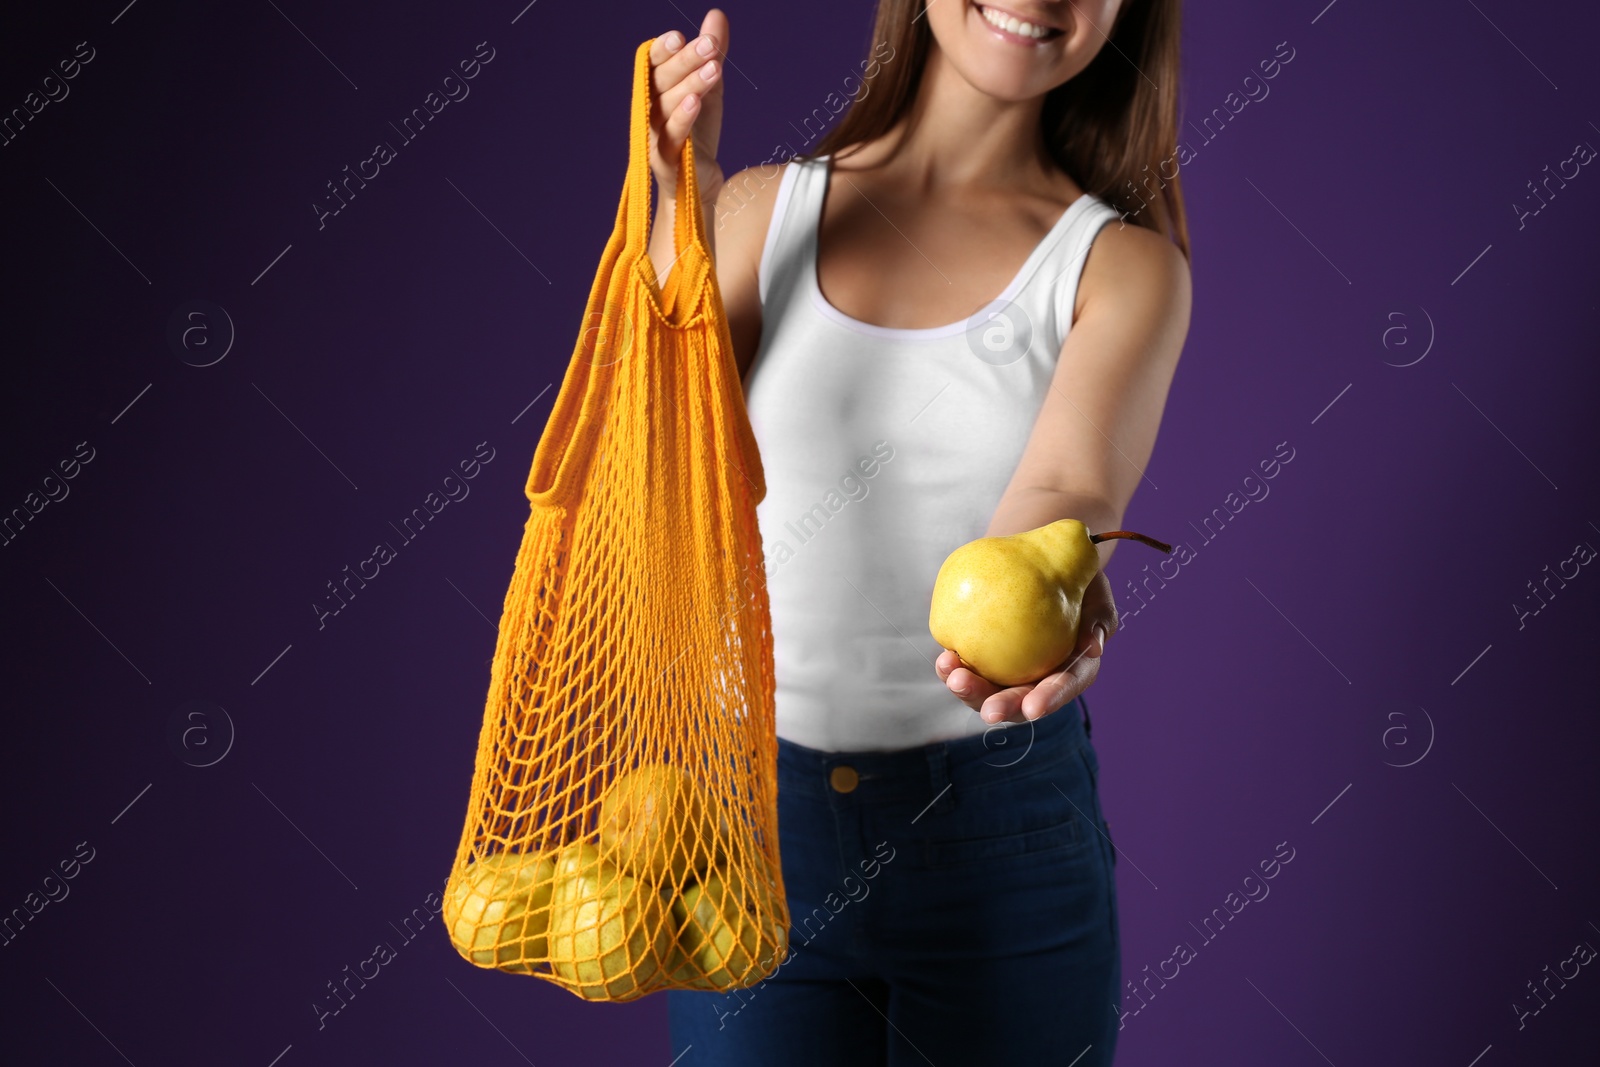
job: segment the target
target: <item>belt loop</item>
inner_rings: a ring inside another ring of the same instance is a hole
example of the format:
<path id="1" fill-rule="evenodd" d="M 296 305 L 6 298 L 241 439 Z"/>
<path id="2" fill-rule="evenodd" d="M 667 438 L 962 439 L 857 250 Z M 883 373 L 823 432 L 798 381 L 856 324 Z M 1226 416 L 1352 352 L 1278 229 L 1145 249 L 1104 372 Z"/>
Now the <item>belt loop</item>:
<path id="1" fill-rule="evenodd" d="M 1090 718 L 1088 706 L 1081 693 L 1076 699 L 1082 708 L 1083 712 L 1084 728 L 1086 738 L 1090 737 L 1092 730 L 1092 722 Z"/>
<path id="2" fill-rule="evenodd" d="M 929 810 L 944 813 L 950 811 L 954 806 L 954 801 L 949 788 L 950 784 L 948 754 L 948 744 L 943 742 L 927 747 L 927 756 L 931 794 L 935 798 L 925 810 Z"/>

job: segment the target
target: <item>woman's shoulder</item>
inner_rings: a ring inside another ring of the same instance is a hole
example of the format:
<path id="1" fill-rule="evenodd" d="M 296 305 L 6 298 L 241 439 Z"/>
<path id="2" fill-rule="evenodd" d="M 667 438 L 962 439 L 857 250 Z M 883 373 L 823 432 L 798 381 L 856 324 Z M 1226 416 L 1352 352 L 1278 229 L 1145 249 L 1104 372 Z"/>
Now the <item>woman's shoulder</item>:
<path id="1" fill-rule="evenodd" d="M 801 161 L 767 162 L 737 171 L 718 190 L 708 228 L 714 235 L 714 262 L 740 375 L 747 373 L 761 334 L 765 285 L 762 273 L 763 261 L 786 176 L 795 171 Z"/>
<path id="2" fill-rule="evenodd" d="M 719 261 L 730 251 L 753 273 L 759 262 L 785 176 L 790 170 L 804 164 L 804 160 L 792 159 L 787 161 L 762 163 L 738 171 L 726 179 L 718 194 L 715 206 L 715 230 Z"/>
<path id="3" fill-rule="evenodd" d="M 820 165 L 821 160 L 796 157 L 780 162 L 767 162 L 744 168 L 726 179 L 718 193 L 716 204 L 719 229 L 725 224 L 737 224 L 739 231 L 752 230 L 764 232 L 787 176 L 791 171 Z"/>
<path id="4" fill-rule="evenodd" d="M 1170 310 L 1187 307 L 1192 293 L 1189 261 L 1172 240 L 1150 228 L 1129 221 L 1107 205 L 1104 222 L 1092 240 L 1078 285 L 1073 316 L 1076 320 L 1087 306 L 1103 304 L 1132 304 L 1143 309 L 1164 308 Z"/>

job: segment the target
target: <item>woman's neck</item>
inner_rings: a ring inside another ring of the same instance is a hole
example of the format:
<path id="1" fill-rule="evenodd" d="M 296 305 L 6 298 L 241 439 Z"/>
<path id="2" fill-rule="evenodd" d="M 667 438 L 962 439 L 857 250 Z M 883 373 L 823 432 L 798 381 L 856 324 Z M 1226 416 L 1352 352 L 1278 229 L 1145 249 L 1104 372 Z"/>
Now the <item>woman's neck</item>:
<path id="1" fill-rule="evenodd" d="M 928 193 L 963 189 L 1054 188 L 1063 177 L 1047 153 L 1039 130 L 1043 96 L 1021 101 L 1001 101 L 972 87 L 948 61 L 937 45 L 932 43 L 915 98 L 905 117 L 885 136 L 852 152 L 846 166 L 866 168 L 886 167 L 893 170 L 895 185 Z"/>

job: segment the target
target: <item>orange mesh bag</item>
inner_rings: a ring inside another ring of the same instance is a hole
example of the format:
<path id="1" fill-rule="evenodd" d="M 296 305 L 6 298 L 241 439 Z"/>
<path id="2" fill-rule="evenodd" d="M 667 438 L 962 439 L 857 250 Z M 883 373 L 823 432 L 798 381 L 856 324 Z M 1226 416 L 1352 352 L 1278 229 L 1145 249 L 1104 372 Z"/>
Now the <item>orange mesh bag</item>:
<path id="1" fill-rule="evenodd" d="M 674 239 L 677 258 L 662 289 L 647 250 L 652 210 L 648 154 L 651 78 L 648 40 L 636 51 L 629 165 L 617 217 L 588 299 L 585 322 L 525 484 L 530 510 L 501 617 L 465 823 L 446 888 L 443 915 L 452 943 L 474 965 L 542 977 L 588 1000 L 628 1001 L 665 988 L 725 990 L 750 986 L 772 972 L 787 951 L 788 913 L 778 856 L 773 661 L 769 609 L 756 512 L 765 484 L 703 227 L 691 143 L 683 146 Z"/>

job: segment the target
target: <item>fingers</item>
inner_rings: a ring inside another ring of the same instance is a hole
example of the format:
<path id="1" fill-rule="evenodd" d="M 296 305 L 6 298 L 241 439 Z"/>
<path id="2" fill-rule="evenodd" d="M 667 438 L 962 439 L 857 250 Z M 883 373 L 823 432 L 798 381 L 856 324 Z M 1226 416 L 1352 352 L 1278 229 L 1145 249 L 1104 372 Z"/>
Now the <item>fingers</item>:
<path id="1" fill-rule="evenodd" d="M 674 31 L 665 38 L 658 38 L 657 48 L 663 48 L 670 53 L 667 59 L 654 66 L 653 77 L 655 91 L 667 114 L 685 94 L 704 92 L 716 83 L 721 72 L 722 60 L 717 40 L 708 35 L 702 35 L 685 44 L 682 35 Z"/>
<path id="2" fill-rule="evenodd" d="M 947 649 L 935 660 L 936 672 L 954 695 L 974 711 L 978 711 L 986 699 L 998 691 L 995 686 L 963 665 L 957 653 Z"/>
<path id="3" fill-rule="evenodd" d="M 985 723 L 994 724 L 1004 722 L 1020 722 L 1027 721 L 1022 711 L 1024 699 L 1036 688 L 1031 684 L 1000 689 L 981 703 L 980 716 Z"/>
<path id="4" fill-rule="evenodd" d="M 1105 619 L 1085 617 L 1080 620 L 1080 632 L 1078 644 L 1067 663 L 1069 667 L 1080 658 L 1097 659 L 1103 655 L 1109 636 Z"/>
<path id="5" fill-rule="evenodd" d="M 703 109 L 703 95 L 681 85 L 661 97 L 661 108 L 666 120 L 662 127 L 658 144 L 663 159 L 675 159 L 677 155 Z M 691 81 L 699 75 L 691 75 Z"/>
<path id="6" fill-rule="evenodd" d="M 653 87 L 667 114 L 677 107 L 685 94 L 703 92 L 715 84 L 720 74 L 725 47 L 724 42 L 708 29 L 689 41 L 677 29 L 659 36 L 652 47 L 650 57 L 653 70 Z M 714 25 L 714 20 L 708 15 L 707 27 Z M 727 26 L 724 17 L 721 25 Z"/>
<path id="7" fill-rule="evenodd" d="M 1097 626 L 1103 628 L 1106 639 L 1114 635 L 1120 625 L 1114 597 L 1109 581 L 1102 570 L 1091 581 L 1085 592 L 1081 613 L 1081 627 L 1092 631 Z"/>
<path id="8" fill-rule="evenodd" d="M 659 124 L 658 151 L 664 159 L 671 159 L 679 150 L 704 108 L 706 95 L 720 87 L 722 74 L 719 45 L 715 37 L 705 34 L 685 43 L 684 35 L 675 30 L 657 38 L 651 52 L 654 85 L 656 92 L 656 120 Z"/>
<path id="9" fill-rule="evenodd" d="M 1101 664 L 1098 656 L 1079 655 L 1070 660 L 1067 666 L 1039 681 L 1019 703 L 1020 716 L 1025 721 L 1034 720 L 1057 711 L 1085 691 L 1096 679 Z"/>
<path id="10" fill-rule="evenodd" d="M 649 57 L 650 63 L 653 71 L 681 48 L 684 42 L 684 37 L 678 30 L 672 30 L 657 36 L 653 42 Z"/>
<path id="11" fill-rule="evenodd" d="M 1118 627 L 1117 613 L 1108 582 L 1101 571 L 1086 590 L 1080 612 L 1079 635 L 1078 644 L 1068 662 L 1069 666 L 1081 657 L 1089 659 L 1099 659 L 1103 654 L 1108 640 Z"/>
<path id="12" fill-rule="evenodd" d="M 1092 634 L 1062 669 L 1035 683 L 1003 688 L 994 685 L 961 664 L 957 653 L 947 649 L 935 660 L 936 671 L 952 692 L 987 723 L 1019 723 L 1032 721 L 1058 710 L 1087 689 L 1097 677 L 1099 666 L 1098 650 L 1093 657 L 1087 654 L 1090 648 L 1103 649 L 1103 640 Z"/>

